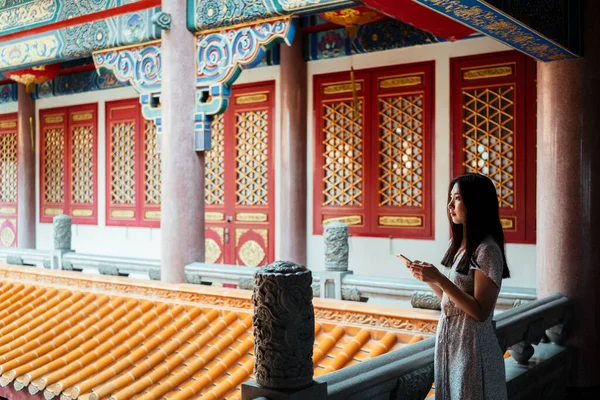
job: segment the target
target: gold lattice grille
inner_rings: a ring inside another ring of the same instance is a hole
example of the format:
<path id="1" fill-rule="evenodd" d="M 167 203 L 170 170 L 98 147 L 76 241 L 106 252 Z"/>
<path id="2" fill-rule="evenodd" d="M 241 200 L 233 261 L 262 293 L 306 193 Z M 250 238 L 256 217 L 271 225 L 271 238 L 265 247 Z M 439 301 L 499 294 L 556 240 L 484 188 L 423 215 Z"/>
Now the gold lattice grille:
<path id="1" fill-rule="evenodd" d="M 111 200 L 112 204 L 119 204 L 126 205 L 135 204 L 135 121 L 112 124 L 111 135 L 111 177 Z"/>
<path id="2" fill-rule="evenodd" d="M 65 166 L 64 151 L 65 147 L 64 136 L 64 129 L 59 128 L 55 129 L 49 129 L 45 130 L 44 135 L 44 200 L 48 203 L 60 203 L 64 202 L 64 170 Z"/>
<path id="3" fill-rule="evenodd" d="M 266 110 L 235 112 L 236 128 L 236 205 L 268 205 L 268 114 Z"/>
<path id="4" fill-rule="evenodd" d="M 145 183 L 144 188 L 144 192 L 145 204 L 160 205 L 161 203 L 161 163 L 160 154 L 157 141 L 157 127 L 153 120 L 145 120 L 144 137 L 145 137 L 144 144 L 144 179 Z"/>
<path id="5" fill-rule="evenodd" d="M 206 204 L 215 205 L 224 205 L 224 131 L 223 116 L 218 114 L 213 121 L 211 135 L 211 150 L 205 154 L 206 170 L 205 197 L 206 195 Z"/>
<path id="6" fill-rule="evenodd" d="M 362 128 L 363 120 L 363 103 L 362 99 L 358 101 L 358 116 L 354 111 L 352 99 L 333 103 L 323 103 L 323 115 L 324 125 L 323 130 L 324 138 L 323 142 L 324 174 L 323 182 L 324 206 L 361 206 L 363 201 L 363 132 Z"/>
<path id="7" fill-rule="evenodd" d="M 476 172 L 486 175 L 494 181 L 498 192 L 500 207 L 514 208 L 514 102 L 515 94 L 514 85 L 494 88 L 472 89 L 462 91 L 464 104 L 463 137 L 463 151 L 465 156 L 463 164 L 467 172 Z"/>
<path id="8" fill-rule="evenodd" d="M 379 123 L 380 133 L 378 141 L 379 165 L 378 189 L 379 193 L 379 206 L 408 206 L 423 207 L 423 149 L 424 145 L 423 118 L 423 94 L 414 94 L 379 99 Z"/>
<path id="9" fill-rule="evenodd" d="M 71 168 L 72 176 L 72 202 L 76 204 L 93 204 L 94 198 L 94 180 L 93 171 L 94 155 L 93 136 L 94 134 L 92 126 L 80 126 L 73 129 L 72 138 L 72 164 Z"/>
<path id="10" fill-rule="evenodd" d="M 8 133 L 6 134 L 0 134 L 0 202 L 13 203 L 17 201 L 17 133 Z"/>

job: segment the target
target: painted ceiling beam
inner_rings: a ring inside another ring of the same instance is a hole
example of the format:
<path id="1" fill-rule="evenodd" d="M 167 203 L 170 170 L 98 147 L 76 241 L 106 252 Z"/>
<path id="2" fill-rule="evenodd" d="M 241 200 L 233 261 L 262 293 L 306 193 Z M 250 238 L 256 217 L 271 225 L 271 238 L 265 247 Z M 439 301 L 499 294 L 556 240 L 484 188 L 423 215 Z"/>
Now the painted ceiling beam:
<path id="1" fill-rule="evenodd" d="M 473 34 L 474 30 L 463 24 L 416 3 L 412 0 L 361 0 L 365 5 L 377 10 L 393 18 L 442 38 L 449 41 L 459 40 Z"/>
<path id="2" fill-rule="evenodd" d="M 551 61 L 578 57 L 581 53 L 582 34 L 581 19 L 582 7 L 581 0 L 541 0 L 514 2 L 502 0 L 412 0 L 417 3 L 510 46 L 541 61 Z"/>
<path id="3" fill-rule="evenodd" d="M 0 7 L 0 41 L 7 41 L 23 37 L 103 19 L 154 7 L 161 6 L 161 0 L 31 0 L 16 0 L 7 6 L 5 1 L 0 3 L 5 5 Z"/>
<path id="4" fill-rule="evenodd" d="M 189 30 L 193 32 L 200 32 L 222 27 L 229 27 L 259 22 L 279 17 L 309 15 L 357 5 L 357 2 L 350 0 L 186 0 L 188 5 L 188 18 L 187 25 Z"/>
<path id="5" fill-rule="evenodd" d="M 152 21 L 152 16 L 161 10 L 157 8 L 151 8 L 101 20 L 86 23 L 21 38 L 6 42 L 0 42 L 0 73 L 8 71 L 61 62 L 91 56 L 94 51 L 124 46 L 159 39 L 162 31 Z"/>

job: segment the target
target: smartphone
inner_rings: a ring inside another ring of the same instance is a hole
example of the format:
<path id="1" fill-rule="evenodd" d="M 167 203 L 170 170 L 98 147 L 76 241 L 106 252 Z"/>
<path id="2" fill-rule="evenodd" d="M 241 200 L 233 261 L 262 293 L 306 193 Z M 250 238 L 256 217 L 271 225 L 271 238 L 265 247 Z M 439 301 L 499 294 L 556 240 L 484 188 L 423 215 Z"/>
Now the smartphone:
<path id="1" fill-rule="evenodd" d="M 407 263 L 412 264 L 412 261 L 408 258 L 401 254 L 396 254 L 396 258 L 397 257 L 403 260 Z"/>

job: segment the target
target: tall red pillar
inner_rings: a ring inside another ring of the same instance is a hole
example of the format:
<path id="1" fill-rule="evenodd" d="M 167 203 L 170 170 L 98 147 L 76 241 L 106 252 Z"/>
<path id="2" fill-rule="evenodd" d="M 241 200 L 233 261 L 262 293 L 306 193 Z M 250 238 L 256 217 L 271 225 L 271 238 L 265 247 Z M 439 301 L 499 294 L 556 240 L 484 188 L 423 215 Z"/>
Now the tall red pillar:
<path id="1" fill-rule="evenodd" d="M 35 221 L 36 215 L 35 188 L 35 150 L 34 146 L 35 130 L 35 102 L 29 93 L 26 92 L 26 88 L 24 84 L 18 84 L 18 128 L 17 151 L 17 200 L 18 208 L 17 229 L 18 247 L 23 248 L 36 248 L 36 225 Z"/>
<path id="2" fill-rule="evenodd" d="M 281 45 L 280 68 L 281 129 L 281 144 L 279 149 L 281 158 L 281 168 L 279 172 L 281 179 L 280 189 L 281 197 L 278 215 L 280 220 L 281 232 L 278 239 L 280 243 L 280 254 L 277 258 L 306 266 L 307 227 L 307 165 L 306 161 L 307 147 L 307 75 L 306 62 L 303 55 L 303 39 L 300 31 L 294 40 L 291 46 Z"/>
<path id="3" fill-rule="evenodd" d="M 179 0 L 162 0 L 162 11 L 170 14 L 172 23 L 170 29 L 162 33 L 162 92 L 161 97 L 162 119 L 162 133 L 161 156 L 162 163 L 161 214 L 161 281 L 176 283 L 185 282 L 184 266 L 191 262 L 204 261 L 204 154 L 194 152 L 195 70 L 195 38 L 186 26 L 186 2 Z"/>
<path id="4" fill-rule="evenodd" d="M 597 71 L 600 64 L 600 27 L 595 20 L 595 16 L 600 15 L 600 1 L 586 0 L 584 4 L 584 55 L 582 59 L 544 63 L 538 63 L 538 109 L 537 252 L 537 276 L 538 296 L 543 297 L 555 293 L 565 294 L 575 302 L 574 317 L 570 325 L 568 344 L 576 349 L 571 387 L 600 389 L 600 343 L 598 336 L 600 321 L 600 112 L 597 98 L 600 91 L 600 75 Z"/>

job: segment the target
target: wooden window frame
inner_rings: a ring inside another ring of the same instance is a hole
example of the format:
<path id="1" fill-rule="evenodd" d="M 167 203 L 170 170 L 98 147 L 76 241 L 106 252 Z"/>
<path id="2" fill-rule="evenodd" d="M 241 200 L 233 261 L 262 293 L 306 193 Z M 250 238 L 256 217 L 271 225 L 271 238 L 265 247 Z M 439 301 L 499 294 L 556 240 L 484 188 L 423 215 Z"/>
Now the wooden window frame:
<path id="1" fill-rule="evenodd" d="M 18 113 L 8 113 L 6 114 L 0 114 L 0 135 L 15 134 L 17 143 L 17 166 L 16 177 L 17 183 L 16 200 L 13 202 L 0 202 L 0 232 L 5 224 L 11 226 L 15 236 L 14 241 L 11 247 L 18 247 L 18 227 L 17 223 L 18 219 L 18 196 L 19 198 L 18 185 L 19 174 L 18 167 L 18 143 L 19 139 L 18 128 Z M 0 164 L 0 178 L 3 176 L 2 167 Z M 0 240 L 0 249 L 3 245 Z"/>
<path id="2" fill-rule="evenodd" d="M 462 134 L 463 113 L 462 92 L 463 88 L 496 87 L 511 84 L 515 86 L 515 103 L 514 176 L 514 201 L 515 205 L 514 209 L 500 207 L 500 216 L 505 228 L 505 239 L 507 243 L 536 244 L 536 120 L 537 116 L 536 99 L 536 64 L 534 60 L 516 51 L 505 51 L 450 59 L 450 71 L 451 75 L 450 90 L 451 124 L 451 177 L 462 175 L 465 171 L 462 165 L 464 161 Z M 488 75 L 484 78 L 473 79 L 473 75 L 465 75 L 468 71 L 477 70 L 477 74 Z M 513 68 L 509 74 L 507 67 Z M 492 68 L 504 68 L 493 71 Z"/>
<path id="3" fill-rule="evenodd" d="M 143 116 L 140 103 L 138 98 L 119 100 L 105 102 L 105 141 L 106 145 L 105 158 L 106 179 L 105 186 L 106 194 L 105 198 L 106 220 L 106 226 L 139 227 L 160 228 L 160 218 L 147 218 L 148 213 L 158 211 L 160 214 L 160 206 L 145 204 L 145 163 L 144 152 L 147 138 L 145 127 L 146 121 Z M 135 203 L 125 205 L 113 204 L 111 192 L 112 176 L 112 156 L 111 147 L 112 137 L 111 133 L 113 124 L 127 121 L 134 122 L 135 142 L 135 156 L 134 160 L 135 182 Z"/>
<path id="4" fill-rule="evenodd" d="M 97 225 L 98 220 L 98 108 L 97 103 L 74 106 L 39 110 L 40 130 L 40 223 L 52 223 L 54 215 L 60 211 L 65 214 L 72 215 L 72 224 L 91 225 Z M 71 197 L 73 186 L 72 177 L 73 179 L 72 168 L 73 160 L 71 139 L 72 135 L 72 127 L 91 124 L 93 129 L 92 148 L 93 200 L 92 204 L 77 204 L 73 202 Z M 44 130 L 48 127 L 62 127 L 64 131 L 64 174 L 63 178 L 64 192 L 64 203 L 46 203 L 45 198 L 44 185 L 46 177 L 44 171 L 45 149 Z M 48 122 L 50 116 L 62 116 L 62 121 Z M 77 120 L 76 115 L 85 115 L 86 120 Z"/>
<path id="5" fill-rule="evenodd" d="M 363 177 L 363 201 L 361 206 L 324 206 L 323 183 L 324 176 L 323 137 L 323 103 L 338 100 L 348 100 L 352 98 L 350 72 L 316 75 L 313 79 L 313 125 L 315 141 L 313 151 L 314 156 L 313 175 L 313 233 L 318 235 L 323 233 L 323 221 L 332 220 L 339 220 L 348 224 L 349 232 L 354 236 L 431 240 L 435 239 L 434 224 L 434 146 L 435 84 L 435 61 L 415 63 L 355 71 L 355 85 L 359 84 L 356 98 L 364 100 L 362 119 L 363 139 L 363 157 L 362 161 Z M 383 96 L 408 94 L 417 92 L 424 94 L 423 131 L 423 207 L 399 206 L 379 207 L 379 156 L 378 152 L 380 132 L 379 121 L 379 98 Z M 344 84 L 350 87 L 333 94 L 327 94 L 324 88 Z M 386 88 L 378 82 L 400 78 Z M 414 83 L 411 79 L 421 76 L 420 82 Z M 384 225 L 382 221 L 389 221 L 395 225 Z"/>

